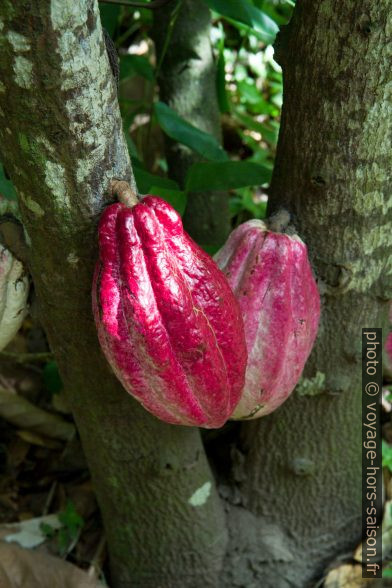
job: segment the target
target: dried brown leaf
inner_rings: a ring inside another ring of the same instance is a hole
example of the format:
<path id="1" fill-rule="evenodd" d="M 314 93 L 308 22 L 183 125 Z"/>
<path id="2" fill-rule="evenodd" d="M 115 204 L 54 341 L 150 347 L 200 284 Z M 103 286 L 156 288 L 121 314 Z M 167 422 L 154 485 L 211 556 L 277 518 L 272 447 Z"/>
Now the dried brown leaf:
<path id="1" fill-rule="evenodd" d="M 23 397 L 7 389 L 0 389 L 0 416 L 17 427 L 48 437 L 65 441 L 71 440 L 75 433 L 75 428 L 73 424 L 66 421 L 60 417 L 52 414 L 37 407 Z"/>
<path id="2" fill-rule="evenodd" d="M 369 587 L 375 584 L 373 579 L 362 579 L 362 566 L 359 565 L 344 564 L 331 570 L 325 579 L 324 588 L 371 588 Z"/>
<path id="3" fill-rule="evenodd" d="M 0 584 L 1 588 L 19 588 L 23 586 L 30 588 L 102 588 L 102 584 L 97 579 L 89 577 L 87 574 L 72 564 L 65 562 L 58 558 L 38 552 L 23 549 L 15 545 L 9 545 L 0 541 Z"/>
<path id="4" fill-rule="evenodd" d="M 34 432 L 26 430 L 20 430 L 16 432 L 20 438 L 30 444 L 49 449 L 60 449 L 63 445 L 59 442 Z"/>

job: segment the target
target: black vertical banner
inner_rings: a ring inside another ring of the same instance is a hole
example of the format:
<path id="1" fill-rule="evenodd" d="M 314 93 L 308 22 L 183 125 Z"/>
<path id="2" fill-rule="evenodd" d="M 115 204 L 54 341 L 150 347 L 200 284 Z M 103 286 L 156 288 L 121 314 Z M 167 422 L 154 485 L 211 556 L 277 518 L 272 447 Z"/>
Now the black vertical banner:
<path id="1" fill-rule="evenodd" d="M 363 578 L 382 578 L 382 573 L 382 460 L 381 415 L 382 375 L 382 328 L 362 328 L 362 335 L 362 531 L 363 535 L 362 552 Z"/>

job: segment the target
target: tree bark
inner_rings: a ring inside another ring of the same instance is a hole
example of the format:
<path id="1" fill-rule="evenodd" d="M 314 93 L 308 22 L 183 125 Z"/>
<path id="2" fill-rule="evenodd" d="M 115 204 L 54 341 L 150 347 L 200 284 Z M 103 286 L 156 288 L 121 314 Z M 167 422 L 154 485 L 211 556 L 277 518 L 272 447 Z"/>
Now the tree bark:
<path id="1" fill-rule="evenodd" d="M 364 0 L 359 4 L 354 0 L 298 0 L 292 22 L 280 33 L 276 51 L 284 73 L 284 99 L 282 124 L 271 190 L 270 213 L 284 206 L 291 214 L 299 234 L 307 244 L 322 293 L 322 319 L 317 343 L 306 368 L 305 377 L 312 378 L 319 372 L 320 381 L 309 388 L 299 386 L 291 398 L 272 415 L 242 426 L 242 439 L 236 464 L 245 474 L 239 478 L 244 504 L 258 517 L 261 528 L 269 528 L 281 547 L 270 552 L 267 558 L 253 554 L 258 577 L 263 579 L 263 588 L 274 588 L 314 586 L 326 565 L 338 555 L 351 550 L 361 539 L 361 327 L 387 327 L 387 300 L 391 298 L 392 230 L 390 165 L 391 159 L 390 59 L 389 32 L 392 26 L 392 17 L 389 0 Z"/>
<path id="2" fill-rule="evenodd" d="M 5 163 L 18 193 L 28 248 L 29 264 L 37 294 L 41 318 L 60 368 L 91 472 L 107 535 L 111 564 L 111 584 L 112 588 L 216 586 L 226 542 L 226 526 L 198 430 L 166 425 L 150 415 L 126 393 L 111 372 L 99 348 L 91 310 L 91 286 L 94 261 L 97 255 L 96 226 L 98 218 L 108 199 L 107 190 L 110 179 L 117 178 L 134 182 L 129 159 L 123 136 L 115 86 L 106 54 L 96 0 L 42 0 L 34 3 L 23 0 L 17 3 L 4 2 L 0 8 L 0 116 L 1 160 Z"/>
<path id="3" fill-rule="evenodd" d="M 210 40 L 211 18 L 210 11 L 206 4 L 197 0 L 182 0 L 180 8 L 170 34 L 173 13 L 166 8 L 154 12 L 154 24 L 153 35 L 156 47 L 157 61 L 164 55 L 158 78 L 161 99 L 177 112 L 180 116 L 198 128 L 211 134 L 221 141 L 220 115 L 216 87 L 216 68 Z M 228 197 L 227 193 L 193 193 L 188 196 L 188 202 L 183 221 L 186 229 L 198 243 L 220 246 L 224 243 L 230 230 L 230 221 Z M 169 169 L 169 175 L 183 187 L 186 175 L 192 164 L 203 159 L 187 147 L 166 138 L 166 152 Z"/>

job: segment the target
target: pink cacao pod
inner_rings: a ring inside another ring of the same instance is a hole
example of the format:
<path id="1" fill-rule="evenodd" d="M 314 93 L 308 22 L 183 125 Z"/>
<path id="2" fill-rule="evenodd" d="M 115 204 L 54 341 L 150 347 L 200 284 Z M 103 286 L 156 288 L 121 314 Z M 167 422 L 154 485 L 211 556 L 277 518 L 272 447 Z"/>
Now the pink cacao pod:
<path id="1" fill-rule="evenodd" d="M 383 356 L 383 373 L 385 378 L 388 382 L 392 382 L 392 331 L 387 336 L 385 343 L 384 351 Z M 389 312 L 389 321 L 392 326 L 392 304 L 391 302 Z"/>
<path id="2" fill-rule="evenodd" d="M 125 389 L 153 414 L 168 423 L 213 428 L 221 427 L 231 415 L 240 398 L 243 387 L 247 356 L 243 322 L 238 304 L 225 277 L 210 257 L 184 232 L 181 219 L 171 206 L 159 198 L 148 195 L 132 207 L 117 203 L 106 208 L 99 222 L 99 243 L 100 257 L 96 267 L 93 286 L 93 310 L 101 346 L 106 357 Z"/>
<path id="3" fill-rule="evenodd" d="M 270 231 L 262 221 L 254 219 L 244 223 L 232 232 L 223 248 L 217 253 L 215 258 L 219 266 L 224 272 L 239 302 L 244 322 L 248 356 L 244 390 L 241 399 L 231 418 L 238 419 L 257 418 L 271 413 L 288 398 L 298 381 L 311 350 L 317 333 L 320 313 L 320 297 L 308 259 L 306 246 L 299 237 Z"/>
<path id="4" fill-rule="evenodd" d="M 387 365 L 388 373 L 392 374 L 392 333 L 389 333 L 386 338 L 385 347 L 387 359 Z"/>

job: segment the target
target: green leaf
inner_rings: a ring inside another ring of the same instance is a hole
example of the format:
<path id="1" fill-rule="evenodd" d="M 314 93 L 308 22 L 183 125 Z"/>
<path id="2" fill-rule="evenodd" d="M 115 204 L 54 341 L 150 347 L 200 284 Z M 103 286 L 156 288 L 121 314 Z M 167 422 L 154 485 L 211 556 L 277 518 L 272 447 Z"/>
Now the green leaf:
<path id="1" fill-rule="evenodd" d="M 271 17 L 279 26 L 284 25 L 288 23 L 291 17 L 295 3 L 291 0 L 282 0 L 278 3 L 274 0 L 254 0 L 255 5 L 262 9 L 264 13 Z"/>
<path id="2" fill-rule="evenodd" d="M 120 12 L 120 6 L 114 5 L 106 5 L 99 2 L 99 8 L 102 25 L 107 31 L 112 38 L 113 38 L 117 25 Z"/>
<path id="3" fill-rule="evenodd" d="M 392 447 L 384 440 L 382 440 L 382 463 L 383 467 L 387 467 L 392 473 Z"/>
<path id="4" fill-rule="evenodd" d="M 241 98 L 241 102 L 245 102 L 251 104 L 257 105 L 262 97 L 260 90 L 256 86 L 253 80 L 251 81 L 246 80 L 238 81 L 238 88 Z"/>
<path id="5" fill-rule="evenodd" d="M 83 518 L 78 514 L 72 501 L 68 499 L 66 506 L 65 511 L 59 513 L 58 516 L 59 521 L 64 525 L 68 531 L 71 539 L 75 539 L 79 531 L 84 524 Z"/>
<path id="6" fill-rule="evenodd" d="M 11 200 L 16 200 L 17 198 L 16 192 L 13 185 L 11 181 L 6 178 L 5 174 L 4 169 L 1 163 L 0 164 L 0 195 L 4 196 L 6 199 Z"/>
<path id="7" fill-rule="evenodd" d="M 120 57 L 120 80 L 127 79 L 132 77 L 136 75 L 139 75 L 152 82 L 154 81 L 154 71 L 148 59 L 145 57 L 138 55 L 125 55 Z"/>
<path id="8" fill-rule="evenodd" d="M 56 529 L 55 529 L 50 525 L 44 522 L 41 522 L 40 525 L 40 529 L 45 536 L 49 539 L 53 538 L 56 533 Z"/>
<path id="9" fill-rule="evenodd" d="M 224 49 L 223 39 L 219 46 L 219 54 L 217 64 L 217 94 L 219 107 L 221 113 L 225 113 L 230 112 L 230 105 L 226 88 L 226 79 Z"/>
<path id="10" fill-rule="evenodd" d="M 51 394 L 56 394 L 60 392 L 63 388 L 63 384 L 59 373 L 57 364 L 54 360 L 46 364 L 43 370 L 43 381 L 45 389 Z"/>
<path id="11" fill-rule="evenodd" d="M 230 216 L 233 217 L 240 213 L 243 209 L 242 197 L 237 193 L 230 196 L 229 203 Z"/>
<path id="12" fill-rule="evenodd" d="M 207 253 L 212 257 L 214 256 L 221 247 L 220 245 L 212 244 L 213 245 L 207 244 L 200 244 L 199 246 Z"/>
<path id="13" fill-rule="evenodd" d="M 179 187 L 176 182 L 167 178 L 155 175 L 148 172 L 138 165 L 136 163 L 134 159 L 133 164 L 133 170 L 137 186 L 140 193 L 145 194 L 149 193 L 152 187 L 165 188 L 163 189 L 174 190 L 179 191 Z"/>
<path id="14" fill-rule="evenodd" d="M 254 195 L 250 189 L 245 188 L 239 191 L 242 192 L 242 205 L 244 209 L 252 213 L 255 218 L 265 218 L 267 210 L 267 202 L 254 202 Z"/>
<path id="15" fill-rule="evenodd" d="M 124 131 L 124 133 L 128 149 L 129 155 L 130 155 L 132 159 L 136 157 L 138 157 L 138 152 L 135 144 L 129 133 Z"/>
<path id="16" fill-rule="evenodd" d="M 278 140 L 279 130 L 279 125 L 274 122 L 276 121 L 272 121 L 269 123 L 264 123 L 263 122 L 261 131 L 262 135 L 265 140 L 273 145 L 276 145 Z"/>
<path id="17" fill-rule="evenodd" d="M 185 210 L 187 202 L 187 195 L 185 192 L 178 190 L 164 188 L 161 186 L 152 186 L 148 191 L 150 194 L 158 196 L 164 199 L 182 216 Z"/>
<path id="18" fill-rule="evenodd" d="M 217 140 L 210 134 L 203 131 L 192 125 L 178 115 L 175 111 L 165 104 L 161 102 L 157 102 L 154 106 L 156 116 L 159 124 L 166 134 L 174 140 L 187 146 L 207 159 L 215 161 L 224 161 L 228 159 L 227 153 L 223 149 Z"/>
<path id="19" fill-rule="evenodd" d="M 249 110 L 258 114 L 268 114 L 266 115 L 276 116 L 279 112 L 278 108 L 264 99 L 261 93 L 257 88 L 253 81 L 242 80 L 237 83 L 237 87 L 240 95 L 240 100 L 242 104 L 246 104 L 249 106 Z"/>
<path id="20" fill-rule="evenodd" d="M 271 177 L 271 170 L 263 166 L 256 163 L 244 161 L 231 161 L 219 163 L 196 163 L 191 166 L 186 178 L 186 188 L 187 192 L 225 190 L 257 185 L 268 183 Z"/>
<path id="21" fill-rule="evenodd" d="M 139 157 L 138 153 L 137 148 L 130 134 L 130 130 L 129 129 L 133 121 L 135 116 L 134 111 L 132 113 L 122 117 L 123 127 L 123 131 L 126 141 L 128 149 L 129 154 L 132 160 Z"/>
<path id="22" fill-rule="evenodd" d="M 249 27 L 266 43 L 272 44 L 279 29 L 276 23 L 268 16 L 259 9 L 246 0 L 204 0 L 210 9 L 225 17 L 233 20 Z"/>

